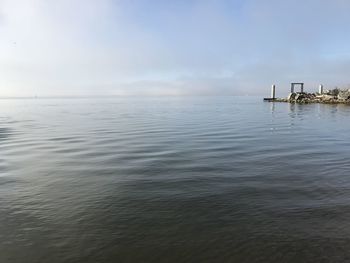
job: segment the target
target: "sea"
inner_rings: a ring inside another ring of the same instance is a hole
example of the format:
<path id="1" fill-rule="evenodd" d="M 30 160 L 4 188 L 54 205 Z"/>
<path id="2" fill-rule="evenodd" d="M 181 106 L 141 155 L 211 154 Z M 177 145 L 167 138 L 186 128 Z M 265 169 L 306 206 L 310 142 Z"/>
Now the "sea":
<path id="1" fill-rule="evenodd" d="M 350 106 L 340 105 L 271 103 L 265 102 L 259 97 L 146 97 L 0 99 L 0 263 L 45 263 L 174 262 L 269 262 L 350 262 Z"/>

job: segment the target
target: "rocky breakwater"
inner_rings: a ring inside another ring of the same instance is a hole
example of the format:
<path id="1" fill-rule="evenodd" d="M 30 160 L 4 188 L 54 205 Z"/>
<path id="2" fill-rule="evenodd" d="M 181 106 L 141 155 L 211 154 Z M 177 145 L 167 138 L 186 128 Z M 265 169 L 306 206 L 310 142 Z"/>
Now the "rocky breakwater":
<path id="1" fill-rule="evenodd" d="M 281 102 L 298 103 L 302 104 L 311 103 L 316 103 L 337 104 L 349 104 L 350 106 L 350 89 L 346 90 L 335 89 L 333 90 L 329 90 L 322 93 L 323 94 L 317 93 L 306 93 L 304 92 L 290 93 L 288 97 L 286 98 L 281 99 L 277 99 L 274 101 Z"/>

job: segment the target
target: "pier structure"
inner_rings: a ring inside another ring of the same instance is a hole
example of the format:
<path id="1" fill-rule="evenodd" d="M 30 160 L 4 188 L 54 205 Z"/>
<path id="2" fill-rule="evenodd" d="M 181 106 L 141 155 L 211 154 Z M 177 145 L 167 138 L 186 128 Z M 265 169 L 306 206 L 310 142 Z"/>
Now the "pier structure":
<path id="1" fill-rule="evenodd" d="M 276 87 L 277 86 L 273 85 L 271 87 L 271 98 L 274 99 L 276 98 Z"/>
<path id="2" fill-rule="evenodd" d="M 323 94 L 323 86 L 321 83 L 319 86 L 319 91 L 318 92 L 319 94 Z"/>
<path id="3" fill-rule="evenodd" d="M 271 88 L 271 97 L 269 98 L 264 98 L 264 101 L 274 101 L 276 98 L 276 85 L 272 85 Z"/>
<path id="4" fill-rule="evenodd" d="M 295 88 L 296 86 L 300 86 L 300 92 L 303 93 L 304 93 L 304 83 L 291 83 L 291 93 L 294 93 L 295 92 Z"/>
<path id="5" fill-rule="evenodd" d="M 271 91 L 271 98 L 264 98 L 264 101 L 271 102 L 284 102 L 304 104 L 309 103 L 337 104 L 345 104 L 350 105 L 350 89 L 341 90 L 337 88 L 330 90 L 326 90 L 325 92 L 321 83 L 318 88 L 318 92 L 311 92 L 313 93 L 304 92 L 304 83 L 300 83 L 294 82 L 296 83 L 291 83 L 291 92 L 287 98 L 276 98 L 276 86 L 272 84 Z M 296 86 L 300 86 L 300 91 L 295 91 Z"/>

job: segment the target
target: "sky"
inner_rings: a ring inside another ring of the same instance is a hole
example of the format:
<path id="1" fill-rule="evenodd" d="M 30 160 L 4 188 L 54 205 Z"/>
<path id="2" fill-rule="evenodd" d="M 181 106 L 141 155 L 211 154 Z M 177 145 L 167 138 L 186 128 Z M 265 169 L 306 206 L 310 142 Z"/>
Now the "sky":
<path id="1" fill-rule="evenodd" d="M 336 86 L 347 87 L 350 83 L 350 1 L 346 0 L 181 0 L 174 1 L 154 0 L 0 0 L 0 96 L 172 96 L 201 95 L 269 95 L 270 85 L 277 84 L 277 95 L 286 95 L 290 82 L 305 82 L 307 91 L 316 91 L 319 83 L 331 88 Z"/>

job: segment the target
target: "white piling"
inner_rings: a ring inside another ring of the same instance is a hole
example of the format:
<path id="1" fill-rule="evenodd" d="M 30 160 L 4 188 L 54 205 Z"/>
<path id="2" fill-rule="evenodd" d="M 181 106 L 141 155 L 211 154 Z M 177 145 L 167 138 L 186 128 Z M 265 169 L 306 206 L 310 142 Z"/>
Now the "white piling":
<path id="1" fill-rule="evenodd" d="M 275 90 L 276 92 L 275 85 L 272 85 L 271 90 L 271 98 L 273 99 L 277 98 L 275 96 Z"/>
<path id="2" fill-rule="evenodd" d="M 318 92 L 319 94 L 323 94 L 323 86 L 321 83 L 319 86 L 319 91 Z"/>

